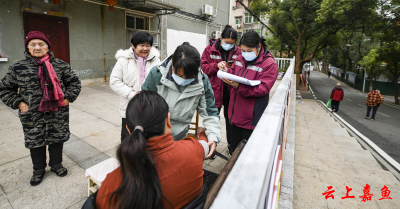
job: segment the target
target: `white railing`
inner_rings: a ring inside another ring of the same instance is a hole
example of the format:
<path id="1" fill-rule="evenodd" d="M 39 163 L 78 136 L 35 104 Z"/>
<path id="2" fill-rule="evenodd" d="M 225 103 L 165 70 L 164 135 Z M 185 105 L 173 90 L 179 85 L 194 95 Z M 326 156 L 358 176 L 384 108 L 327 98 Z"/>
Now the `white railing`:
<path id="1" fill-rule="evenodd" d="M 256 127 L 224 183 L 218 193 L 210 208 L 215 209 L 229 209 L 233 208 L 238 209 L 248 209 L 275 208 L 278 201 L 279 183 L 282 170 L 284 151 L 281 147 L 285 147 L 289 125 L 289 117 L 292 98 L 295 98 L 295 85 L 296 85 L 294 73 L 295 58 L 290 59 L 290 65 L 286 73 L 274 94 Z"/>
<path id="2" fill-rule="evenodd" d="M 290 58 L 275 58 L 275 60 L 279 68 L 283 69 L 282 70 L 286 69 L 287 66 L 289 66 L 292 59 Z"/>

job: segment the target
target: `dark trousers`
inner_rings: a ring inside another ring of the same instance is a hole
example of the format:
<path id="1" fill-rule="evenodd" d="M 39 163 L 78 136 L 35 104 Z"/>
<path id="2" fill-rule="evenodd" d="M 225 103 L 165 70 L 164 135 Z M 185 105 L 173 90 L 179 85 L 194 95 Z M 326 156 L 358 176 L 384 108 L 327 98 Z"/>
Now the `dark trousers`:
<path id="1" fill-rule="evenodd" d="M 250 137 L 253 131 L 254 130 L 246 129 L 233 125 L 231 125 L 231 134 L 232 138 L 231 139 L 231 143 L 232 143 L 230 147 L 233 149 L 229 150 L 231 154 L 232 154 L 243 139 L 248 140 Z"/>
<path id="2" fill-rule="evenodd" d="M 229 118 L 228 113 L 230 97 L 229 94 L 228 88 L 225 83 L 224 85 L 223 100 L 224 114 L 226 130 L 226 134 L 228 146 L 228 148 L 231 153 L 233 153 L 233 151 L 231 152 L 231 125 L 229 122 Z M 221 110 L 221 108 L 218 108 L 219 113 Z"/>
<path id="3" fill-rule="evenodd" d="M 371 119 L 375 119 L 375 116 L 377 112 L 379 106 L 372 106 L 374 107 L 367 106 L 367 113 L 366 117 L 369 117 L 371 109 L 372 109 L 372 114 Z"/>
<path id="4" fill-rule="evenodd" d="M 46 162 L 46 146 L 30 149 L 31 157 L 33 165 L 33 170 L 45 169 L 47 165 Z M 54 143 L 56 144 L 52 144 L 48 145 L 49 157 L 49 166 L 51 167 L 58 164 L 62 163 L 62 157 L 63 143 Z"/>
<path id="5" fill-rule="evenodd" d="M 122 122 L 121 135 L 121 143 L 122 141 L 122 140 L 126 138 L 128 135 L 129 137 L 129 133 L 126 127 L 126 119 L 124 118 L 122 118 Z"/>
<path id="6" fill-rule="evenodd" d="M 332 100 L 331 105 L 331 109 L 334 110 L 336 111 L 334 112 L 338 112 L 339 108 L 340 101 L 338 101 Z"/>

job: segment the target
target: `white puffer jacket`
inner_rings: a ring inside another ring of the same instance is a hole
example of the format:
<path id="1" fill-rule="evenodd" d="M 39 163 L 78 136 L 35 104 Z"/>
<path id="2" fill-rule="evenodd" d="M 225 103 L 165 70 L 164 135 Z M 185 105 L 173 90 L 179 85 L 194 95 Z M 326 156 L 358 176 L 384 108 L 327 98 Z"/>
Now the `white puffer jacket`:
<path id="1" fill-rule="evenodd" d="M 119 111 L 119 115 L 123 118 L 127 117 L 125 113 L 128 102 L 134 97 L 137 92 L 141 90 L 140 80 L 139 67 L 133 51 L 132 47 L 126 50 L 119 49 L 115 56 L 117 62 L 114 67 L 110 76 L 110 87 L 120 96 Z M 153 67 L 160 64 L 160 55 L 158 50 L 152 47 L 146 61 L 146 78 L 150 71 Z"/>

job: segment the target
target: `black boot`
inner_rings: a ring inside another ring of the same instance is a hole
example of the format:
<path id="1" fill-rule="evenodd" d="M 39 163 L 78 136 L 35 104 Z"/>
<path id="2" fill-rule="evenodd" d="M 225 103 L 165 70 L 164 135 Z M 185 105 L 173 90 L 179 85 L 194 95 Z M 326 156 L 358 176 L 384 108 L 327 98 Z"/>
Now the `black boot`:
<path id="1" fill-rule="evenodd" d="M 62 177 L 66 176 L 68 172 L 66 168 L 60 163 L 61 164 L 58 164 L 54 166 L 51 167 L 51 171 L 56 173 L 57 176 Z"/>
<path id="2" fill-rule="evenodd" d="M 35 186 L 41 183 L 44 175 L 45 173 L 45 169 L 38 169 L 40 170 L 35 170 L 33 171 L 33 175 L 30 181 L 31 186 Z"/>

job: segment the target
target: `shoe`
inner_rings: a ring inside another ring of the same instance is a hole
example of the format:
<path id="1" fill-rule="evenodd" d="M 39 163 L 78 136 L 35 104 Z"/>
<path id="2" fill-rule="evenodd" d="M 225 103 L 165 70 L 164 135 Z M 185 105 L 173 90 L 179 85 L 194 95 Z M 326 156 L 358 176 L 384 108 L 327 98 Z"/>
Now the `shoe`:
<path id="1" fill-rule="evenodd" d="M 373 121 L 376 119 L 371 119 Z"/>
<path id="2" fill-rule="evenodd" d="M 57 176 L 62 177 L 66 176 L 68 172 L 66 168 L 65 167 L 64 168 L 62 164 L 58 164 L 56 165 L 51 167 L 51 171 L 56 173 Z"/>
<path id="3" fill-rule="evenodd" d="M 31 186 L 36 186 L 40 184 L 41 183 L 45 173 L 45 169 L 38 169 L 40 170 L 35 170 L 33 171 L 33 175 L 30 181 Z"/>
<path id="4" fill-rule="evenodd" d="M 365 119 L 369 119 L 369 117 L 365 117 Z"/>
<path id="5" fill-rule="evenodd" d="M 336 112 L 335 108 L 334 110 L 333 108 L 332 112 Z"/>

